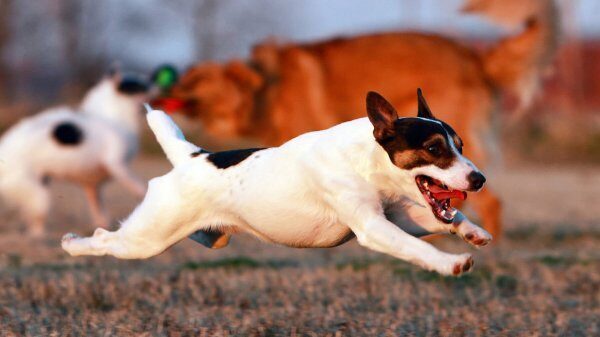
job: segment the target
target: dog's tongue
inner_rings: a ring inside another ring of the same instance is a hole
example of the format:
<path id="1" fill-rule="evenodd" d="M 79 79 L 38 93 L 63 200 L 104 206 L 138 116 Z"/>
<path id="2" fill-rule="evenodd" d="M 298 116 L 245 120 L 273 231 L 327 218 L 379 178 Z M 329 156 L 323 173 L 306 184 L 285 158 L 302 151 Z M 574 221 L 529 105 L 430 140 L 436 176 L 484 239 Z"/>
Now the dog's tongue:
<path id="1" fill-rule="evenodd" d="M 447 190 L 443 188 L 436 185 L 431 185 L 429 189 L 435 199 L 439 200 L 450 199 L 456 198 L 457 199 L 465 200 L 467 196 L 466 192 L 457 190 Z"/>

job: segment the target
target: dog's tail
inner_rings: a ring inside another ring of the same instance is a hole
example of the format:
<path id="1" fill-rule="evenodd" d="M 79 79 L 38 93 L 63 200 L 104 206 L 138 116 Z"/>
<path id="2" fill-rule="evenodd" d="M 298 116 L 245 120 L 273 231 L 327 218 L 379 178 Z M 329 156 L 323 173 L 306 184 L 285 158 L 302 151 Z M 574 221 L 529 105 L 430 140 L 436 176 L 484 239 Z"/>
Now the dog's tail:
<path id="1" fill-rule="evenodd" d="M 145 104 L 147 121 L 157 140 L 170 162 L 175 166 L 192 158 L 191 154 L 195 152 L 201 151 L 201 148 L 187 141 L 184 136 L 181 130 L 167 114 L 160 110 L 154 110 L 147 104 Z"/>
<path id="2" fill-rule="evenodd" d="M 464 12 L 478 13 L 485 16 L 490 20 L 509 28 L 519 28 L 523 30 L 519 33 L 505 38 L 485 53 L 483 58 L 485 71 L 492 82 L 504 93 L 516 99 L 515 115 L 521 115 L 533 102 L 535 95 L 539 92 L 541 80 L 550 67 L 559 44 L 560 26 L 558 9 L 555 0 L 468 0 L 463 8 Z"/>

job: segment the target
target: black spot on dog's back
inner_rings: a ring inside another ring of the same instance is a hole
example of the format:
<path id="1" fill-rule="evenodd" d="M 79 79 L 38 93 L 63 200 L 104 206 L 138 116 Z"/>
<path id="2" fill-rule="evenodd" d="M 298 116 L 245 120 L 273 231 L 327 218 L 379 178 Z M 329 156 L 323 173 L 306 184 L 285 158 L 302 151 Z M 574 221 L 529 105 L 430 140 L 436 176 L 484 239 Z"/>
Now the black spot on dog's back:
<path id="1" fill-rule="evenodd" d="M 63 122 L 55 126 L 52 135 L 56 142 L 62 145 L 71 146 L 75 146 L 79 144 L 83 141 L 84 137 L 83 132 L 80 127 L 75 124 L 71 122 Z"/>
<path id="2" fill-rule="evenodd" d="M 229 151 L 217 152 L 209 154 L 207 158 L 213 165 L 220 169 L 225 169 L 232 166 L 236 165 L 243 161 L 255 152 L 265 149 L 263 148 L 251 148 L 249 149 L 231 150 Z"/>

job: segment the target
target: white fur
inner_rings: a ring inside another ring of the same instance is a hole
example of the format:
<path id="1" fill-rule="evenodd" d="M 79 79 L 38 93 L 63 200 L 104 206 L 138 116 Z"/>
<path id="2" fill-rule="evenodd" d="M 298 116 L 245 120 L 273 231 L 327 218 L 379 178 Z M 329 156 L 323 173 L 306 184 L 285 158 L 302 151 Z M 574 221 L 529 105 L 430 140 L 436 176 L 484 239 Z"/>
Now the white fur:
<path id="1" fill-rule="evenodd" d="M 34 235 L 41 235 L 44 230 L 44 225 L 50 204 L 48 189 L 42 181 L 47 178 L 56 178 L 69 180 L 81 184 L 90 203 L 92 215 L 97 226 L 108 226 L 108 219 L 100 203 L 99 186 L 109 177 L 115 178 L 136 194 L 142 196 L 145 190 L 144 185 L 131 172 L 127 166 L 128 161 L 135 155 L 138 149 L 138 135 L 141 118 L 141 102 L 147 98 L 142 95 L 130 96 L 119 93 L 116 89 L 118 78 L 104 78 L 86 94 L 79 109 L 63 106 L 48 109 L 36 115 L 23 119 L 7 131 L 0 140 L 0 193 L 4 200 L 17 207 L 28 224 L 30 233 Z M 56 125 L 63 122 L 75 123 L 83 132 L 83 143 L 73 146 L 64 146 L 53 140 L 52 133 Z"/>
<path id="2" fill-rule="evenodd" d="M 165 175 L 151 180 L 145 198 L 116 232 L 99 230 L 92 237 L 81 238 L 69 233 L 63 238 L 62 247 L 72 255 L 111 255 L 121 258 L 146 258 L 159 254 L 172 245 L 199 230 L 213 229 L 245 231 L 269 242 L 298 247 L 328 247 L 340 242 L 342 238 L 353 232 L 361 245 L 445 274 L 454 274 L 469 268 L 472 260 L 468 254 L 448 254 L 404 231 L 399 227 L 419 227 L 421 232 L 412 234 L 450 232 L 480 239 L 478 245 L 485 245 L 491 238 L 487 232 L 471 223 L 460 213 L 454 224 L 446 224 L 437 220 L 415 183 L 415 172 L 403 170 L 393 165 L 387 154 L 375 141 L 372 135 L 373 127 L 366 118 L 350 121 L 322 131 L 308 133 L 293 139 L 279 147 L 256 152 L 240 163 L 225 169 L 219 169 L 207 160 L 208 153 L 191 158 L 189 151 L 198 148 L 184 141 L 177 127 L 163 111 L 148 112 L 147 119 L 156 136 L 174 165 L 174 169 Z"/>

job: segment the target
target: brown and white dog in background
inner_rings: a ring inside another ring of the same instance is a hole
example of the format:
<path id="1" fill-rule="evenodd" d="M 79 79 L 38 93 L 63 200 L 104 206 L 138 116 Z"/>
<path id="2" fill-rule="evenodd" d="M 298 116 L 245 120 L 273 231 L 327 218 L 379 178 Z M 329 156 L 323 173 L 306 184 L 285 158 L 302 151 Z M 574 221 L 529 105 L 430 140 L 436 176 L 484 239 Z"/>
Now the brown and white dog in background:
<path id="1" fill-rule="evenodd" d="M 495 139 L 491 115 L 501 107 L 500 101 L 508 97 L 517 102 L 515 111 L 524 111 L 531 103 L 539 88 L 540 78 L 551 62 L 558 43 L 557 8 L 552 0 L 469 0 L 464 11 L 483 14 L 493 21 L 522 29 L 518 34 L 505 38 L 482 53 L 440 35 L 410 32 L 390 33 L 331 40 L 313 44 L 280 45 L 266 43 L 255 46 L 251 59 L 246 62 L 234 61 L 225 64 L 203 63 L 191 68 L 168 95 L 183 102 L 185 115 L 199 118 L 208 132 L 219 137 L 239 137 L 254 138 L 266 145 L 278 145 L 305 132 L 322 129 L 363 116 L 365 92 L 373 90 L 383 93 L 398 110 L 402 117 L 415 110 L 414 88 L 422 87 L 428 94 L 431 107 L 440 113 L 440 118 L 453 126 L 465 139 L 465 153 L 480 167 L 485 168 L 491 161 L 493 147 L 484 145 Z M 469 200 L 481 218 L 484 227 L 498 238 L 501 230 L 499 198 L 490 190 L 486 189 Z"/>

